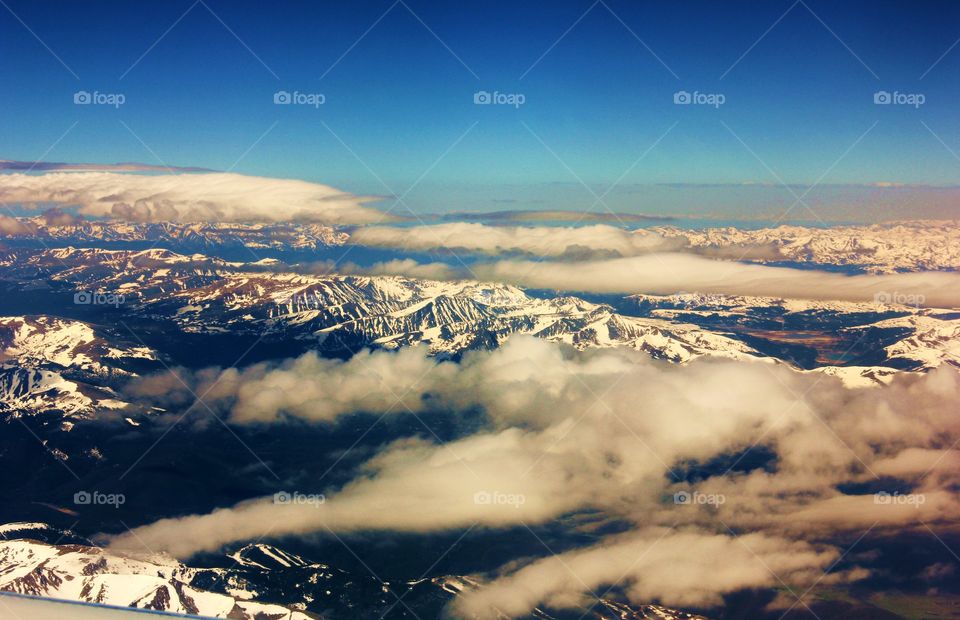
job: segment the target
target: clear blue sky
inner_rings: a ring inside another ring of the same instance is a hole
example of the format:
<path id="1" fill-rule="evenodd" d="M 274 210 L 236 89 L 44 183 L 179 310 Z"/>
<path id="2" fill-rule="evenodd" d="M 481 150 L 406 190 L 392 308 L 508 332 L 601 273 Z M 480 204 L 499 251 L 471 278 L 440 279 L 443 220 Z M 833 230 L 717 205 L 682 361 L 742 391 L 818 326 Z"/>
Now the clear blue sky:
<path id="1" fill-rule="evenodd" d="M 267 2 L 173 0 L 161 3 L 3 0 L 18 17 L 0 5 L 0 158 L 101 163 L 136 161 L 228 169 L 242 173 L 308 179 L 364 193 L 387 193 L 376 177 L 401 194 L 429 170 L 406 201 L 423 210 L 588 207 L 595 201 L 580 179 L 598 194 L 617 179 L 665 132 L 670 130 L 606 200 L 629 211 L 632 194 L 663 201 L 665 210 L 705 194 L 702 187 L 687 195 L 656 184 L 796 183 L 798 193 L 824 175 L 824 184 L 891 182 L 945 186 L 960 183 L 960 162 L 931 132 L 960 154 L 960 44 L 933 65 L 960 37 L 960 2 L 936 2 L 640 2 L 623 0 L 516 2 Z M 474 105 L 473 93 L 480 90 L 523 94 L 523 106 Z M 73 104 L 74 91 L 124 94 L 122 107 Z M 674 105 L 677 90 L 723 94 L 723 106 Z M 923 106 L 874 105 L 874 91 L 924 94 Z M 274 91 L 324 94 L 321 107 L 273 104 Z M 362 163 L 329 132 L 327 126 L 354 151 Z"/>

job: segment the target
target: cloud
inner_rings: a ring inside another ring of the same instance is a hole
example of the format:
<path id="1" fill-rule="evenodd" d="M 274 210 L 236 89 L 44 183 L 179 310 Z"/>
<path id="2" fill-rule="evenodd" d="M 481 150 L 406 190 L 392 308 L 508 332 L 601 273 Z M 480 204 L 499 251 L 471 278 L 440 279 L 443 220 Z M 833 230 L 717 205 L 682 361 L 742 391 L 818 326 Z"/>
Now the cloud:
<path id="1" fill-rule="evenodd" d="M 478 223 L 459 222 L 406 228 L 386 227 L 358 228 L 351 236 L 352 242 L 363 245 L 421 251 L 444 249 L 498 255 L 507 253 L 546 257 L 580 258 L 633 256 L 658 251 L 678 249 L 687 244 L 681 238 L 669 239 L 643 229 L 632 231 L 607 225 L 576 227 L 544 227 L 490 226 Z"/>
<path id="2" fill-rule="evenodd" d="M 561 221 L 578 223 L 595 222 L 612 222 L 616 223 L 650 221 L 664 222 L 675 220 L 670 216 L 648 215 L 629 213 L 620 213 L 604 211 L 544 210 L 511 210 L 476 212 L 457 212 L 440 214 L 436 216 L 446 220 L 471 221 L 519 222 L 554 221 Z M 493 199 L 494 203 L 516 203 L 521 201 L 517 199 Z M 522 202 L 535 203 L 544 202 L 537 200 L 525 200 Z"/>
<path id="3" fill-rule="evenodd" d="M 375 263 L 362 271 L 370 275 L 401 275 L 416 278 L 438 280 L 448 280 L 463 279 L 463 272 L 443 263 L 431 263 L 421 264 L 412 259 L 397 259 Z"/>
<path id="4" fill-rule="evenodd" d="M 714 260 L 686 254 L 670 253 L 614 259 L 571 263 L 507 260 L 471 266 L 478 277 L 522 286 L 606 294 L 619 293 L 669 294 L 681 291 L 734 295 L 749 295 L 801 299 L 863 301 L 872 301 L 880 294 L 910 296 L 922 305 L 934 307 L 960 307 L 960 274 L 945 272 L 924 272 L 881 275 L 861 275 L 849 276 L 837 273 L 766 266 Z"/>
<path id="5" fill-rule="evenodd" d="M 770 243 L 733 243 L 722 246 L 700 245 L 691 248 L 689 240 L 678 234 L 668 236 L 646 229 L 631 230 L 603 224 L 576 227 L 494 226 L 479 223 L 458 222 L 444 224 L 406 227 L 402 228 L 383 226 L 359 228 L 351 234 L 351 242 L 362 245 L 416 251 L 447 250 L 456 253 L 476 253 L 497 256 L 506 254 L 523 255 L 535 258 L 551 258 L 567 260 L 585 260 L 640 256 L 658 252 L 683 252 L 719 259 L 748 260 L 783 260 L 783 255 Z"/>
<path id="6" fill-rule="evenodd" d="M 79 214 L 136 221 L 222 222 L 227 221 L 301 221 L 335 223 L 370 223 L 391 220 L 387 215 L 364 205 L 376 198 L 353 195 L 328 186 L 298 180 L 248 176 L 226 173 L 148 175 L 107 172 L 53 172 L 39 175 L 13 174 L 0 175 L 0 203 L 30 205 L 53 203 L 65 206 L 77 205 Z"/>
<path id="7" fill-rule="evenodd" d="M 45 224 L 49 227 L 62 227 L 75 226 L 80 224 L 84 221 L 81 217 L 65 212 L 58 208 L 51 208 L 41 214 Z"/>
<path id="8" fill-rule="evenodd" d="M 29 222 L 25 222 L 19 219 L 5 215 L 0 215 L 0 235 L 16 236 L 31 235 L 36 234 L 36 227 Z"/>
<path id="9" fill-rule="evenodd" d="M 316 261 L 294 265 L 295 270 L 299 273 L 306 273 L 317 274 L 326 276 L 331 274 L 348 275 L 390 276 L 394 275 L 431 280 L 454 280 L 469 279 L 470 275 L 466 270 L 456 268 L 441 262 L 425 263 L 419 263 L 413 259 L 396 259 L 392 260 L 377 262 L 367 266 L 362 266 L 352 262 L 328 260 Z M 290 266 L 282 263 L 269 267 L 273 270 L 282 272 L 290 270 Z"/>
<path id="10" fill-rule="evenodd" d="M 413 437 L 395 441 L 363 465 L 352 481 L 339 489 L 302 489 L 328 495 L 324 505 L 275 504 L 266 497 L 205 514 L 160 520 L 111 539 L 113 549 L 147 547 L 186 556 L 236 541 L 309 532 L 389 530 L 426 533 L 463 529 L 475 524 L 491 528 L 567 522 L 560 517 L 585 512 L 630 525 L 628 531 L 546 560 L 518 559 L 494 573 L 489 587 L 463 600 L 465 615 L 493 606 L 515 616 L 540 602 L 558 606 L 575 605 L 590 589 L 620 581 L 633 601 L 661 600 L 670 605 L 709 605 L 736 589 L 779 585 L 763 564 L 791 582 L 811 584 L 837 556 L 836 542 L 846 533 L 860 535 L 876 521 L 876 532 L 895 532 L 928 523 L 945 532 L 960 531 L 960 473 L 955 467 L 960 425 L 948 404 L 960 402 L 960 372 L 947 366 L 923 375 L 904 373 L 882 388 L 848 389 L 836 377 L 804 375 L 781 365 L 701 359 L 684 368 L 656 362 L 636 351 L 594 350 L 578 352 L 533 338 L 516 337 L 496 351 L 471 352 L 459 363 L 430 359 L 422 349 L 366 352 L 346 361 L 323 360 L 311 353 L 278 365 L 261 364 L 245 370 L 207 371 L 184 379 L 235 424 L 274 424 L 291 417 L 328 424 L 359 411 L 397 416 L 433 412 L 454 416 L 482 410 L 487 423 L 477 431 L 442 444 Z M 687 466 L 739 453 L 758 443 L 775 455 L 772 466 L 739 473 L 717 469 L 697 482 L 680 482 Z M 891 478 L 902 479 L 922 501 L 909 503 L 839 490 L 869 483 L 884 491 Z M 162 376 L 146 379 L 141 392 L 164 400 L 172 380 Z M 677 493 L 687 493 L 692 501 L 675 503 Z M 858 570 L 831 579 L 863 577 Z M 579 579 L 572 579 L 562 565 L 572 567 Z"/>
<path id="11" fill-rule="evenodd" d="M 678 606 L 705 606 L 721 604 L 721 595 L 745 589 L 779 586 L 778 578 L 790 583 L 813 583 L 839 554 L 836 550 L 758 533 L 736 536 L 654 527 L 609 539 L 596 546 L 542 559 L 508 573 L 488 587 L 469 593 L 454 604 L 463 617 L 496 617 L 490 610 L 495 609 L 511 617 L 525 616 L 537 606 L 560 608 L 588 605 L 595 600 L 584 591 L 619 586 L 634 601 L 665 599 Z"/>
<path id="12" fill-rule="evenodd" d="M 392 275 L 447 280 L 469 279 L 510 284 L 524 287 L 596 294 L 643 294 L 666 295 L 683 292 L 725 295 L 760 296 L 789 299 L 830 300 L 859 302 L 908 303 L 915 306 L 949 308 L 960 307 L 960 272 L 929 272 L 847 275 L 819 270 L 769 266 L 714 259 L 683 253 L 654 253 L 630 258 L 573 261 L 499 260 L 472 263 L 458 268 L 441 262 L 419 263 L 411 259 L 394 260 L 363 268 L 348 264 L 326 263 L 322 273 L 361 273 L 375 275 Z"/>

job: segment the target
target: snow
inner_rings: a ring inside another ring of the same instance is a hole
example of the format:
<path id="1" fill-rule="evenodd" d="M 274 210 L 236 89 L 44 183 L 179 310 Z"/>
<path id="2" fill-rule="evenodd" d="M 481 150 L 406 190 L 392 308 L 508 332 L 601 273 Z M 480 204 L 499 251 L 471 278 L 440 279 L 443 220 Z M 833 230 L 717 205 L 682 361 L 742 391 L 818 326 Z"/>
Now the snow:
<path id="1" fill-rule="evenodd" d="M 39 522 L 13 522 L 15 523 L 0 524 L 0 535 L 6 535 L 7 533 L 24 530 L 47 529 L 50 527 L 48 524 Z"/>
<path id="2" fill-rule="evenodd" d="M 941 318 L 936 310 L 922 310 L 917 313 L 901 317 L 892 318 L 869 325 L 850 329 L 879 328 L 905 328 L 911 330 L 911 335 L 886 348 L 885 351 L 890 359 L 900 359 L 918 362 L 922 369 L 934 368 L 946 363 L 960 367 L 960 319 Z"/>
<path id="3" fill-rule="evenodd" d="M 21 364 L 28 363 L 36 364 L 53 363 L 66 368 L 74 368 L 103 371 L 108 367 L 100 362 L 104 358 L 124 358 L 155 359 L 155 353 L 146 347 L 138 346 L 122 348 L 111 346 L 88 324 L 78 321 L 45 316 L 30 317 L 22 316 L 0 317 L 0 343 L 3 356 L 17 358 Z"/>
<path id="4" fill-rule="evenodd" d="M 183 614 L 197 611 L 205 617 L 250 619 L 267 616 L 279 620 L 308 620 L 308 615 L 278 605 L 242 600 L 223 594 L 198 590 L 189 584 L 196 571 L 171 559 L 155 555 L 136 557 L 117 556 L 98 548 L 75 545 L 56 546 L 29 540 L 0 541 L 0 565 L 4 566 L 0 578 L 0 589 L 39 596 L 120 606 L 136 606 Z M 9 524 L 0 531 L 13 531 L 29 526 L 43 526 L 43 524 Z M 198 609 L 190 609 L 188 598 Z M 235 608 L 242 610 L 244 615 L 236 615 Z"/>
<path id="5" fill-rule="evenodd" d="M 821 228 L 782 225 L 775 228 L 747 230 L 730 227 L 688 230 L 668 226 L 647 229 L 669 238 L 682 238 L 692 247 L 739 247 L 756 246 L 769 248 L 779 255 L 757 262 L 768 262 L 772 259 L 829 265 L 853 266 L 872 273 L 894 273 L 902 271 L 953 270 L 960 269 L 960 223 L 953 221 L 902 221 L 862 226 L 836 226 Z"/>
<path id="6" fill-rule="evenodd" d="M 850 366 L 846 367 L 828 366 L 800 372 L 807 374 L 816 373 L 840 378 L 846 388 L 868 388 L 890 383 L 895 375 L 902 372 L 892 368 L 872 366 L 867 367 Z"/>

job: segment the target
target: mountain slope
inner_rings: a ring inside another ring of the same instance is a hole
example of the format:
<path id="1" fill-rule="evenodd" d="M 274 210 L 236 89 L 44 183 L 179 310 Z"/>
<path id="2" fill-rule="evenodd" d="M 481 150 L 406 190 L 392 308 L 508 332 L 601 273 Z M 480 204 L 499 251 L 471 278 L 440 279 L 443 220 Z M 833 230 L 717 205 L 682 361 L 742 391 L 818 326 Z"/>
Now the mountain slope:
<path id="1" fill-rule="evenodd" d="M 154 361 L 158 357 L 149 348 L 118 341 L 115 335 L 103 333 L 87 323 L 47 316 L 0 317 L 0 410 L 14 416 L 56 409 L 73 418 L 89 417 L 97 408 L 117 409 L 125 406 L 110 386 L 114 382 L 134 375 L 133 371 L 123 369 L 127 364 Z"/>
<path id="2" fill-rule="evenodd" d="M 279 620 L 307 620 L 312 616 L 277 605 L 264 604 L 197 589 L 188 584 L 196 575 L 195 571 L 174 561 L 157 556 L 136 559 L 116 556 L 95 547 L 79 545 L 52 545 L 30 540 L 0 541 L 0 589 L 17 593 L 171 612 L 241 620 L 268 618 Z"/>
<path id="3" fill-rule="evenodd" d="M 32 595 L 240 620 L 305 620 L 322 617 L 334 620 L 363 617 L 440 617 L 448 603 L 464 592 L 484 587 L 480 581 L 470 577 L 452 575 L 420 578 L 412 581 L 381 581 L 375 577 L 358 575 L 308 560 L 263 543 L 249 544 L 226 557 L 231 561 L 226 568 L 191 568 L 163 555 L 121 556 L 88 544 L 54 544 L 24 538 L 0 541 L 0 590 Z M 582 613 L 582 618 L 637 620 L 648 617 L 663 620 L 706 620 L 701 617 L 657 605 L 632 606 L 606 597 Z M 0 530 L 30 532 L 42 538 L 44 524 L 12 524 Z M 532 610 L 529 617 L 550 620 L 553 616 L 542 610 Z"/>
<path id="4" fill-rule="evenodd" d="M 850 266 L 872 273 L 892 273 L 905 271 L 948 270 L 960 270 L 960 227 L 956 221 L 906 221 L 862 226 L 835 226 L 823 228 L 784 225 L 773 228 L 750 230 L 731 227 L 700 229 L 682 229 L 674 227 L 658 227 L 649 229 L 666 237 L 684 239 L 691 247 L 701 249 L 730 249 L 735 256 L 740 253 L 749 258 L 757 253 L 746 254 L 749 249 L 767 248 L 774 254 L 764 259 L 752 259 L 767 262 L 781 260 L 832 266 Z"/>
<path id="5" fill-rule="evenodd" d="M 150 245 L 191 252 L 227 248 L 248 248 L 253 252 L 264 249 L 279 250 L 316 250 L 345 243 L 349 235 L 330 226 L 304 223 L 289 224 L 191 223 L 157 222 L 151 223 L 138 223 L 118 221 L 85 221 L 61 215 L 57 216 L 40 216 L 29 218 L 18 218 L 19 227 L 0 236 L 15 239 L 39 240 L 46 245 L 62 244 L 81 245 L 128 244 Z"/>
<path id="6" fill-rule="evenodd" d="M 629 346 L 669 360 L 684 362 L 704 354 L 739 358 L 756 354 L 750 346 L 688 324 L 674 325 L 662 320 L 619 315 L 612 307 L 572 297 L 536 298 L 513 286 L 469 281 L 443 282 L 392 276 L 313 275 L 283 271 L 275 262 L 237 263 L 198 255 L 186 256 L 159 249 L 140 252 L 69 249 L 9 252 L 0 259 L 0 277 L 19 282 L 32 281 L 38 271 L 47 274 L 47 282 L 62 294 L 89 291 L 111 292 L 123 296 L 123 301 L 112 315 L 107 307 L 101 315 L 106 322 L 118 314 L 171 323 L 186 334 L 251 334 L 275 341 L 304 341 L 314 348 L 345 353 L 367 345 L 394 347 L 424 342 L 436 354 L 458 354 L 468 349 L 496 347 L 512 334 L 530 334 L 582 348 L 596 346 Z"/>

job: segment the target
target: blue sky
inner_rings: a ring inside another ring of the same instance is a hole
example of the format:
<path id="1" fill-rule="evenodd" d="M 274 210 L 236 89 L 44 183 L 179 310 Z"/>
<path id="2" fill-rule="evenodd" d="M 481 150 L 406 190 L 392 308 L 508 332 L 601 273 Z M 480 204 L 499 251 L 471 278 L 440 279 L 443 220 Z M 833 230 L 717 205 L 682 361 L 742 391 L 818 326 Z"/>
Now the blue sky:
<path id="1" fill-rule="evenodd" d="M 406 203 L 424 211 L 511 208 L 590 208 L 614 181 L 620 183 L 603 201 L 616 210 L 669 211 L 749 204 L 762 212 L 794 197 L 778 183 L 796 184 L 796 194 L 819 180 L 824 186 L 810 193 L 836 202 L 829 185 L 886 182 L 951 186 L 959 180 L 960 120 L 960 44 L 960 6 L 952 2 L 623 2 L 430 2 L 272 3 L 213 0 L 145 4 L 107 1 L 37 3 L 5 0 L 10 10 L 0 7 L 0 76 L 0 158 L 101 163 L 128 161 L 201 166 L 250 174 L 308 179 L 363 193 L 409 192 Z M 124 105 L 74 105 L 73 92 L 122 93 Z M 323 105 L 274 105 L 274 92 L 323 93 Z M 473 104 L 475 91 L 523 95 L 522 106 Z M 921 105 L 874 105 L 875 91 L 924 95 Z M 676 91 L 723 95 L 722 106 L 674 104 Z M 712 185 L 771 184 L 751 192 Z"/>

